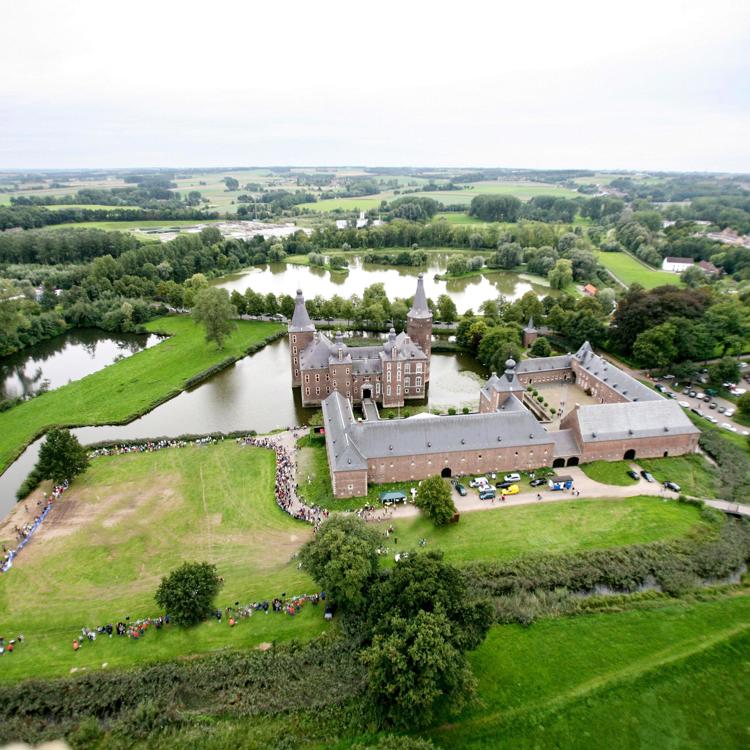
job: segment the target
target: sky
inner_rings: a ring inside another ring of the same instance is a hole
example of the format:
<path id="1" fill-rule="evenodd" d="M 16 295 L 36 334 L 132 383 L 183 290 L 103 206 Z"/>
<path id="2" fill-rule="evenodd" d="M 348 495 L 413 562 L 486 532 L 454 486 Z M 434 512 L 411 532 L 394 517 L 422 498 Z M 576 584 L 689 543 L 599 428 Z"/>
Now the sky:
<path id="1" fill-rule="evenodd" d="M 750 3 L 746 0 L 632 0 L 626 3 L 580 0 L 390 1 L 362 4 L 355 0 L 179 1 L 36 0 L 5 4 L 0 32 L 0 169 L 355 165 L 613 169 L 750 172 Z"/>

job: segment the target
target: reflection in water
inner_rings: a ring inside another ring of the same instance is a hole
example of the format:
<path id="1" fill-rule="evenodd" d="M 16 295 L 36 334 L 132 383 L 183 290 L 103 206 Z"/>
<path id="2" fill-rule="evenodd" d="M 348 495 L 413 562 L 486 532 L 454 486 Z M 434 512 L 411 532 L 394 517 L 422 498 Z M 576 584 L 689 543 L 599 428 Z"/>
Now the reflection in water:
<path id="1" fill-rule="evenodd" d="M 154 345 L 161 339 L 157 335 L 107 333 L 96 329 L 75 329 L 67 333 L 36 345 L 15 354 L 0 359 L 0 399 L 37 394 L 44 383 L 51 390 L 95 372 L 117 360 Z"/>
<path id="2" fill-rule="evenodd" d="M 424 267 L 392 267 L 373 264 L 363 264 L 360 257 L 351 258 L 349 274 L 333 273 L 321 268 L 280 263 L 250 268 L 222 279 L 218 285 L 230 291 L 251 288 L 257 293 L 292 294 L 300 287 L 309 299 L 318 295 L 329 298 L 336 294 L 347 297 L 353 294 L 361 295 L 366 287 L 375 283 L 384 283 L 389 297 L 409 297 L 414 294 L 417 273 L 425 271 Z M 442 294 L 449 293 L 461 314 L 470 308 L 477 310 L 483 301 L 495 299 L 501 294 L 512 302 L 530 290 L 541 296 L 553 293 L 540 279 L 506 271 L 488 271 L 479 276 L 435 282 L 434 275 L 445 272 L 448 255 L 430 253 L 426 267 L 425 286 L 428 296 L 435 300 Z"/>
<path id="3" fill-rule="evenodd" d="M 300 392 L 291 388 L 290 359 L 287 338 L 282 338 L 255 354 L 239 361 L 193 389 L 181 394 L 127 425 L 77 428 L 74 432 L 84 444 L 105 441 L 125 441 L 138 438 L 203 434 L 214 431 L 228 432 L 253 429 L 259 432 L 305 423 L 318 410 L 301 407 Z M 450 406 L 476 408 L 483 375 L 481 368 L 471 357 L 434 353 L 431 362 L 431 381 L 428 394 L 427 406 L 444 409 Z M 17 489 L 34 466 L 41 440 L 30 446 L 24 453 L 0 478 L 0 518 L 13 506 Z"/>

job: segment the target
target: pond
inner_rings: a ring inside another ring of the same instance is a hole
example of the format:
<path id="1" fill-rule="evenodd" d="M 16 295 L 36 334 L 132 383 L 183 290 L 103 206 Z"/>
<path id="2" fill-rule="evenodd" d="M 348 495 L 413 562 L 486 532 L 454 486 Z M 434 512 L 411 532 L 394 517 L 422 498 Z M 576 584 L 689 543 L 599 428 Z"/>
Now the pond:
<path id="1" fill-rule="evenodd" d="M 53 389 L 87 376 L 120 359 L 152 346 L 161 340 L 158 335 L 109 333 L 96 329 L 74 329 L 66 333 L 35 345 L 15 354 L 0 358 L 0 400 L 36 394 L 45 389 Z"/>
<path id="2" fill-rule="evenodd" d="M 447 254 L 430 253 L 425 267 L 395 267 L 363 263 L 360 256 L 350 258 L 349 273 L 332 273 L 324 269 L 287 263 L 276 263 L 250 268 L 222 278 L 217 285 L 230 291 L 244 292 L 248 287 L 261 294 L 292 295 L 300 288 L 308 300 L 318 295 L 327 298 L 337 295 L 347 298 L 353 294 L 361 296 L 366 287 L 375 283 L 383 283 L 390 299 L 411 297 L 415 292 L 417 275 L 424 271 L 426 294 L 435 301 L 442 294 L 448 294 L 453 300 L 460 314 L 470 308 L 476 311 L 484 300 L 493 300 L 502 295 L 510 301 L 518 299 L 531 290 L 539 297 L 554 293 L 541 278 L 507 271 L 484 271 L 481 275 L 446 281 L 436 281 L 433 276 L 446 272 Z"/>
<path id="3" fill-rule="evenodd" d="M 124 441 L 141 438 L 249 430 L 260 432 L 306 423 L 317 410 L 301 407 L 299 390 L 291 389 L 290 357 L 287 338 L 283 337 L 254 355 L 243 358 L 198 386 L 181 394 L 127 425 L 77 428 L 73 431 L 84 444 L 106 441 Z M 427 400 L 427 407 L 445 409 L 450 406 L 477 408 L 480 388 L 484 380 L 484 372 L 476 361 L 465 355 L 434 353 L 431 362 L 431 379 Z M 31 445 L 0 478 L 0 518 L 14 506 L 16 491 L 35 464 L 42 438 Z"/>

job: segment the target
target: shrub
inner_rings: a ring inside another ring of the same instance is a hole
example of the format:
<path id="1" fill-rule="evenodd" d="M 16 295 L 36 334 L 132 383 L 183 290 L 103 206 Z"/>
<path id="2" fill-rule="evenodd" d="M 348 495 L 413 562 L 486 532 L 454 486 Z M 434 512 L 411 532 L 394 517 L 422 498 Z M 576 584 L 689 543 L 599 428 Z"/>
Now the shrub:
<path id="1" fill-rule="evenodd" d="M 447 411 L 448 415 L 456 415 L 456 409 L 453 407 L 449 407 Z"/>
<path id="2" fill-rule="evenodd" d="M 469 414 L 470 412 L 470 411 L 469 407 L 463 407 L 462 409 L 462 413 L 465 414 Z"/>

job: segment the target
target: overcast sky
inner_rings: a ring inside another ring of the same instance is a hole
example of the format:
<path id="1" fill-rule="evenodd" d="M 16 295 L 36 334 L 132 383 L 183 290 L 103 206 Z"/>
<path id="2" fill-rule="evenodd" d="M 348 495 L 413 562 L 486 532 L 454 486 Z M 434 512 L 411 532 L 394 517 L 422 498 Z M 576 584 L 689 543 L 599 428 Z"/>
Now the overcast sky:
<path id="1" fill-rule="evenodd" d="M 627 3 L 549 0 L 435 2 L 244 0 L 182 1 L 30 0 L 4 4 L 0 29 L 0 168 L 289 165 L 379 165 L 621 168 L 750 172 L 750 0 L 631 0 Z"/>

